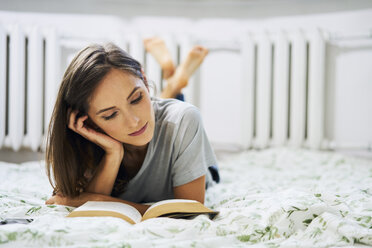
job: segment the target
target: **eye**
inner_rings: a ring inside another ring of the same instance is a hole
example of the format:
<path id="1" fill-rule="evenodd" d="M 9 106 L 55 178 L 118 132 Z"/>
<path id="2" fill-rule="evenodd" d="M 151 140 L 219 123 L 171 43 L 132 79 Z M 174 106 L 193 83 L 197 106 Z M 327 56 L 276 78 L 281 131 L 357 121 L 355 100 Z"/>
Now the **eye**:
<path id="1" fill-rule="evenodd" d="M 113 114 L 107 117 L 102 117 L 106 120 L 109 120 L 115 117 L 117 113 L 118 112 L 114 112 Z"/>
<path id="2" fill-rule="evenodd" d="M 137 98 L 132 101 L 131 100 L 131 104 L 135 104 L 141 101 L 142 97 L 142 93 L 141 92 L 138 98 Z"/>

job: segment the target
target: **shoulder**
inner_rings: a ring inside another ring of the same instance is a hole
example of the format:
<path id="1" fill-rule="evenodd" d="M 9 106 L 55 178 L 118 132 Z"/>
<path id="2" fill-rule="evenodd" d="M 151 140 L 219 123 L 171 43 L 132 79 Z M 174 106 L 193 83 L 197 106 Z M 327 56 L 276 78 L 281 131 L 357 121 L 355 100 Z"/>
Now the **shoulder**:
<path id="1" fill-rule="evenodd" d="M 189 103 L 184 102 L 174 99 L 168 99 L 152 98 L 153 108 L 154 106 L 155 116 L 156 122 L 163 122 L 172 123 L 176 125 L 187 125 L 192 123 L 199 122 L 201 118 L 199 109 L 193 105 Z"/>

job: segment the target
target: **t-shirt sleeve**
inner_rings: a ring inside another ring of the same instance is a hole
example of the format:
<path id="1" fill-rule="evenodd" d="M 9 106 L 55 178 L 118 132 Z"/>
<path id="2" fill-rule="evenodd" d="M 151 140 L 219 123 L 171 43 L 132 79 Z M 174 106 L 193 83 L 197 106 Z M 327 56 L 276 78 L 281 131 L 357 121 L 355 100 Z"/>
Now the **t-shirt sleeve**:
<path id="1" fill-rule="evenodd" d="M 174 157 L 172 165 L 172 174 L 173 187 L 182 185 L 190 182 L 206 174 L 209 166 L 216 165 L 216 159 L 203 126 L 199 110 L 193 106 L 186 110 L 179 124 L 178 132 L 177 133 L 174 144 Z"/>

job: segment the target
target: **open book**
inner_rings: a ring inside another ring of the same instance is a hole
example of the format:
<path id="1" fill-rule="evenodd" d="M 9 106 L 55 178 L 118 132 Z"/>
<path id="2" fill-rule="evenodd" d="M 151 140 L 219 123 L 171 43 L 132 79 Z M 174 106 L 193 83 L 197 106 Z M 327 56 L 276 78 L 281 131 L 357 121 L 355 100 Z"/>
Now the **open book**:
<path id="1" fill-rule="evenodd" d="M 212 219 L 220 212 L 214 211 L 206 207 L 198 201 L 179 199 L 173 199 L 171 200 L 165 200 L 157 202 L 147 209 L 143 216 L 140 213 L 137 209 L 127 204 L 119 202 L 95 201 L 89 201 L 79 207 L 74 209 L 67 217 L 86 217 L 107 216 L 120 218 L 132 224 L 138 223 L 144 220 L 152 218 L 160 217 L 183 218 L 187 219 L 202 214 L 208 214 L 209 218 Z"/>

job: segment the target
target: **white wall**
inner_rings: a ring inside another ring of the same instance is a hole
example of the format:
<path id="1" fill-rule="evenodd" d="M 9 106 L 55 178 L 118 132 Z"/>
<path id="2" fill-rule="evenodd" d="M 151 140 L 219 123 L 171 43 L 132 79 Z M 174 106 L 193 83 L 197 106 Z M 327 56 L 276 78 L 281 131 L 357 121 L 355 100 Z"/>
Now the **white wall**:
<path id="1" fill-rule="evenodd" d="M 372 136 L 372 44 L 372 40 L 366 41 L 344 42 L 328 46 L 328 68 L 327 79 L 328 87 L 327 110 L 327 119 L 326 131 L 328 138 L 340 143 L 346 142 L 351 146 L 356 146 L 369 143 L 371 146 Z"/>
<path id="2" fill-rule="evenodd" d="M 119 16 L 123 18 L 128 19 L 139 16 L 154 16 L 185 17 L 194 19 L 207 18 L 228 18 L 251 19 L 263 19 L 278 16 L 307 15 L 307 14 L 326 13 L 366 9 L 372 7 L 372 2 L 369 0 L 269 0 L 109 0 L 62 0 L 0 0 L 0 10 L 29 12 L 52 13 L 98 14 L 103 14 Z"/>

